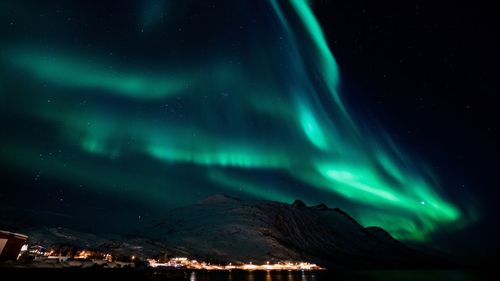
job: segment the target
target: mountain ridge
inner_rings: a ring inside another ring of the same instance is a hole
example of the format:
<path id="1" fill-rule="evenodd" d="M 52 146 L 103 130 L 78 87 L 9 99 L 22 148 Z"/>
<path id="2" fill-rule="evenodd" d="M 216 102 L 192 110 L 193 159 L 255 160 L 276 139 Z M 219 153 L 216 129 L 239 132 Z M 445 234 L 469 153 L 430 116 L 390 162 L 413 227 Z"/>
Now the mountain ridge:
<path id="1" fill-rule="evenodd" d="M 263 200 L 245 200 L 226 195 L 215 195 L 206 198 L 193 205 L 171 209 L 167 211 L 164 218 L 132 235 L 122 235 L 118 234 L 102 235 L 92 234 L 59 227 L 33 227 L 22 230 L 30 236 L 31 244 L 40 244 L 47 247 L 59 247 L 88 248 L 105 251 L 124 256 L 133 255 L 139 257 L 184 256 L 216 263 L 237 263 L 277 261 L 304 261 L 313 262 L 328 268 L 404 268 L 433 267 L 439 264 L 438 259 L 406 245 L 395 239 L 383 229 L 375 226 L 363 227 L 345 211 L 322 204 L 307 206 L 304 202 L 297 200 L 290 204 Z"/>
<path id="2" fill-rule="evenodd" d="M 261 200 L 243 200 L 223 195 L 216 195 L 195 205 L 173 209 L 168 212 L 165 219 L 146 231 L 143 235 L 155 240 L 159 240 L 175 253 L 186 254 L 200 258 L 222 261 L 244 262 L 255 261 L 261 262 L 277 260 L 307 260 L 335 267 L 396 267 L 422 264 L 421 259 L 424 255 L 398 241 L 380 227 L 364 227 L 344 211 L 338 208 L 330 208 L 324 204 L 309 207 L 302 201 L 296 200 L 291 204 Z"/>

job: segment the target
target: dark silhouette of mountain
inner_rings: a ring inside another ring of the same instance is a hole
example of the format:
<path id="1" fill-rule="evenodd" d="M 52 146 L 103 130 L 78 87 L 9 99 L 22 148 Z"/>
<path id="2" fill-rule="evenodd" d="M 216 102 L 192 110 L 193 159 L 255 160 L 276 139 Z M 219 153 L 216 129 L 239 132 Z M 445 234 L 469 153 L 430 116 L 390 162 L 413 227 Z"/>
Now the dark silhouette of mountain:
<path id="1" fill-rule="evenodd" d="M 332 209 L 323 204 L 307 207 L 304 202 L 297 200 L 291 204 L 266 201 L 246 201 L 222 195 L 216 195 L 203 200 L 198 204 L 169 211 L 164 220 L 146 231 L 143 236 L 163 242 L 171 252 L 215 261 L 250 262 L 262 262 L 280 260 L 306 260 L 333 267 L 377 268 L 379 267 L 394 268 L 432 265 L 436 260 L 399 242 L 383 229 L 378 227 L 363 227 L 345 212 L 337 208 Z"/>
<path id="2" fill-rule="evenodd" d="M 260 263 L 278 261 L 304 261 L 313 262 L 328 268 L 414 268 L 442 266 L 446 263 L 438 262 L 438 258 L 409 247 L 398 241 L 380 227 L 364 227 L 345 212 L 337 208 L 330 208 L 324 204 L 308 207 L 304 202 L 297 200 L 291 204 L 260 200 L 243 200 L 224 195 L 214 195 L 190 206 L 170 210 L 162 220 L 133 235 L 112 234 L 108 235 L 97 234 L 60 227 L 34 227 L 15 229 L 30 235 L 29 243 L 42 245 L 49 248 L 66 247 L 77 249 L 94 249 L 125 256 L 133 255 L 140 258 L 157 257 L 167 254 L 171 256 L 186 256 L 202 260 L 219 263 L 238 262 L 245 263 L 249 262 Z"/>

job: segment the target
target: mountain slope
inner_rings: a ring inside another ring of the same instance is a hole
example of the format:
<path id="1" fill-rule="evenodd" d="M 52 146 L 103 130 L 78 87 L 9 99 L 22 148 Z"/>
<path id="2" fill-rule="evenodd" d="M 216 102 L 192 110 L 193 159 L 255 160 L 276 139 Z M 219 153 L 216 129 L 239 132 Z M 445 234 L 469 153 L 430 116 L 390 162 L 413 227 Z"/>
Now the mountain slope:
<path id="1" fill-rule="evenodd" d="M 439 265 L 436 258 L 408 247 L 391 237 L 389 233 L 378 227 L 364 227 L 342 210 L 328 207 L 323 204 L 307 207 L 300 199 L 291 204 L 268 201 L 242 200 L 222 195 L 215 195 L 190 206 L 170 210 L 161 221 L 133 235 L 107 234 L 92 234 L 61 227 L 14 227 L 18 224 L 6 228 L 15 230 L 29 235 L 30 244 L 39 244 L 52 249 L 92 249 L 112 253 L 116 256 L 129 257 L 133 255 L 142 259 L 162 256 L 166 253 L 170 256 L 185 256 L 217 263 L 237 262 L 296 261 L 302 260 L 316 263 L 329 268 L 379 268 L 426 267 Z"/>
<path id="2" fill-rule="evenodd" d="M 164 243 L 172 254 L 181 254 L 221 262 L 261 262 L 277 260 L 306 260 L 328 265 L 332 267 L 396 267 L 416 265 L 423 256 L 394 239 L 382 229 L 377 227 L 364 228 L 342 210 L 329 208 L 323 204 L 311 207 L 298 200 L 292 204 L 264 201 L 245 201 L 221 195 L 217 195 L 208 198 L 195 205 L 169 211 L 164 221 L 147 230 L 144 235 Z"/>

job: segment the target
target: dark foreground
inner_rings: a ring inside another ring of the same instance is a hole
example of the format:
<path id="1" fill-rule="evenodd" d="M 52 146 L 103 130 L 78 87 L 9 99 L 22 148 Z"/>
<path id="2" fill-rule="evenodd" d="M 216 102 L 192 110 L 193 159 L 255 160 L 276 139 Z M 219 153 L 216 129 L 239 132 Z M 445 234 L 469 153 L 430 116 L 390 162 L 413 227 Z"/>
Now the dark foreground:
<path id="1" fill-rule="evenodd" d="M 498 279 L 485 272 L 473 271 L 429 271 L 399 270 L 377 271 L 318 271 L 314 272 L 288 271 L 215 271 L 177 270 L 159 271 L 135 269 L 37 269 L 15 268 L 0 268 L 1 276 L 11 276 L 16 279 L 33 278 L 32 280 L 72 280 L 147 280 L 154 281 L 166 280 L 217 281 L 296 281 L 351 280 L 425 280 L 429 281 L 450 280 L 458 280 L 462 281 L 477 280 L 496 280 Z"/>

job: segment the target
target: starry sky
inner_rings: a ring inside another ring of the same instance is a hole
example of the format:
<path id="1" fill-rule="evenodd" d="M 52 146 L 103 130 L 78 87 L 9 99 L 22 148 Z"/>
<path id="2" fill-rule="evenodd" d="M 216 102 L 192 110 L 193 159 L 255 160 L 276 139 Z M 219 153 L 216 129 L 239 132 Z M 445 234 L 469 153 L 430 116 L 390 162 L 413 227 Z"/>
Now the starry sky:
<path id="1" fill-rule="evenodd" d="M 379 225 L 401 240 L 444 245 L 457 249 L 467 237 L 482 237 L 497 194 L 493 178 L 496 155 L 493 72 L 495 45 L 488 41 L 492 31 L 485 11 L 446 0 L 438 5 L 429 1 L 389 2 L 383 7 L 365 0 L 348 2 L 292 0 L 226 1 L 174 1 L 168 0 L 106 1 L 102 3 L 55 1 L 3 1 L 0 5 L 0 94 L 0 165 L 3 172 L 0 196 L 3 219 L 78 227 L 100 231 L 125 231 L 143 227 L 170 208 L 192 204 L 209 195 L 223 193 L 238 197 L 290 202 L 298 198 L 309 204 L 323 203 L 346 210 L 364 226 Z"/>

